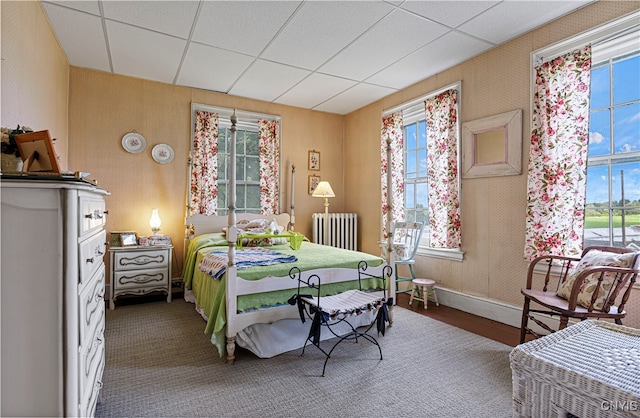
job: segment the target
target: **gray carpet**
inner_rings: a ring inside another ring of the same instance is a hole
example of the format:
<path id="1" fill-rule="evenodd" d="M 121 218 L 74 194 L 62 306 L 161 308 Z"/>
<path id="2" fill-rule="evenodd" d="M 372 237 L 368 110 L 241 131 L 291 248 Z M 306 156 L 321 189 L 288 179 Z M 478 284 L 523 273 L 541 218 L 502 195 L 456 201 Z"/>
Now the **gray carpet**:
<path id="1" fill-rule="evenodd" d="M 96 416 L 160 416 L 245 417 L 405 417 L 511 417 L 511 374 L 508 357 L 511 347 L 476 335 L 401 308 L 395 307 L 395 322 L 384 337 L 379 337 L 384 359 L 380 362 L 377 347 L 365 341 L 359 344 L 344 342 L 336 349 L 328 363 L 325 377 L 320 377 L 324 356 L 314 347 L 308 347 L 304 357 L 299 356 L 300 351 L 289 352 L 270 359 L 259 359 L 249 352 L 238 349 L 235 365 L 227 365 L 203 333 L 204 323 L 191 304 L 181 300 L 170 302 L 152 302 L 118 307 L 106 315 L 106 365 L 101 403 L 97 407 Z"/>

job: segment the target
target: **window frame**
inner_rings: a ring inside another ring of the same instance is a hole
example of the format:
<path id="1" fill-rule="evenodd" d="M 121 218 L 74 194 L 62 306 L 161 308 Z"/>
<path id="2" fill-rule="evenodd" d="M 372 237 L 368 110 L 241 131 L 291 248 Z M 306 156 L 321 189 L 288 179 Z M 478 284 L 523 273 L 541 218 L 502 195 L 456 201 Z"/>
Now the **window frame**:
<path id="1" fill-rule="evenodd" d="M 403 136 L 403 161 L 405 169 L 403 175 L 403 184 L 406 184 L 406 147 L 407 141 L 405 135 L 405 128 L 407 119 L 412 123 L 426 120 L 424 105 L 424 101 L 448 90 L 455 89 L 457 92 L 457 120 L 456 124 L 457 130 L 457 163 L 459 168 L 458 173 L 458 196 L 460 215 L 462 219 L 462 178 L 461 174 L 462 154 L 462 140 L 461 136 L 462 128 L 461 108 L 462 96 L 461 80 L 451 84 L 389 109 L 383 111 L 383 116 L 393 113 L 402 112 Z M 420 244 L 415 254 L 419 255 L 456 261 L 461 261 L 465 258 L 463 248 L 453 249 L 432 248 L 428 246 L 429 226 L 428 221 L 425 226 Z M 403 208 L 406 212 L 406 194 L 403 197 Z M 404 189 L 406 193 L 406 186 Z"/>
<path id="2" fill-rule="evenodd" d="M 190 142 L 189 165 L 189 184 L 187 188 L 187 193 L 191 194 L 191 156 L 193 151 L 193 147 L 195 120 L 195 115 L 196 111 L 206 111 L 218 114 L 218 130 L 231 128 L 231 116 L 235 113 L 237 118 L 236 127 L 236 135 L 243 131 L 254 132 L 257 134 L 258 142 L 259 147 L 259 130 L 258 121 L 263 119 L 275 121 L 280 125 L 279 132 L 282 132 L 282 121 L 280 116 L 259 113 L 195 103 L 191 103 L 191 125 Z M 229 171 L 228 171 L 230 160 L 228 151 L 225 146 L 224 154 L 226 163 L 224 179 L 221 180 L 221 176 L 219 171 L 218 178 L 218 183 L 225 184 L 225 196 L 227 196 L 229 180 L 228 177 Z M 256 185 L 260 186 L 260 180 L 259 175 L 257 181 L 236 180 L 236 207 L 237 203 L 238 186 L 245 185 Z M 218 201 L 218 216 L 224 216 L 228 214 L 228 201 L 222 202 Z M 260 213 L 259 203 L 257 208 L 236 208 L 236 213 Z M 282 170 L 283 164 L 282 158 L 279 163 L 279 181 L 282 191 L 282 183 L 283 174 Z M 280 155 L 282 155 L 282 139 L 281 134 L 278 136 Z M 278 201 L 278 206 L 282 207 L 283 192 L 279 194 Z M 241 154 L 236 148 L 236 159 Z M 238 144 L 238 136 L 236 136 L 236 147 Z M 190 201 L 190 196 L 187 196 L 187 201 Z M 245 203 L 246 201 L 246 188 L 245 190 Z M 246 158 L 243 150 L 242 155 Z M 260 163 L 258 153 L 258 164 Z M 238 174 L 236 171 L 236 178 Z"/>

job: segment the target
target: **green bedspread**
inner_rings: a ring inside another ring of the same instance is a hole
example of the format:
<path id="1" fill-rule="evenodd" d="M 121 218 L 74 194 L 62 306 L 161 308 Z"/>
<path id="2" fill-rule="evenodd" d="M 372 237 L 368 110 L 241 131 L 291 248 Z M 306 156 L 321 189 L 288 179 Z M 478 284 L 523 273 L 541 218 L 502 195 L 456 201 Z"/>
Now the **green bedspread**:
<path id="1" fill-rule="evenodd" d="M 304 241 L 299 250 L 292 250 L 288 244 L 271 246 L 269 248 L 288 255 L 293 253 L 297 258 L 298 262 L 254 267 L 238 270 L 237 275 L 246 280 L 257 280 L 269 276 L 280 277 L 291 282 L 292 287 L 297 286 L 297 282 L 288 277 L 291 267 L 296 266 L 303 272 L 322 268 L 354 268 L 353 281 L 321 286 L 323 295 L 335 294 L 357 287 L 358 272 L 357 274 L 358 263 L 363 260 L 371 267 L 378 267 L 385 262 L 382 258 L 365 253 L 320 245 Z M 194 296 L 208 318 L 205 334 L 212 334 L 211 341 L 216 345 L 221 356 L 225 355 L 225 339 L 226 311 L 225 294 L 227 275 L 223 275 L 220 280 L 216 280 L 197 269 L 201 259 L 209 252 L 222 246 L 226 246 L 226 241 L 222 233 L 213 233 L 199 236 L 190 241 L 185 261 L 184 276 L 185 286 L 193 292 Z M 257 294 L 240 296 L 237 302 L 239 312 L 270 306 L 283 305 L 297 290 L 291 289 Z M 382 280 L 366 279 L 363 283 L 363 289 L 379 289 L 382 285 Z"/>

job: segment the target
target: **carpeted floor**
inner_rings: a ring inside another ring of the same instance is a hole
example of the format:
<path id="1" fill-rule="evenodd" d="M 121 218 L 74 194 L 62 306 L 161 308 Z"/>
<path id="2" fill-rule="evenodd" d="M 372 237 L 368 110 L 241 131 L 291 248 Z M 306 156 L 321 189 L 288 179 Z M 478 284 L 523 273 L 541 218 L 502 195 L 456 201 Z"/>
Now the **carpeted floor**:
<path id="1" fill-rule="evenodd" d="M 98 404 L 96 416 L 137 416 L 268 417 L 372 417 L 511 417 L 511 373 L 508 356 L 512 348 L 399 307 L 395 307 L 395 322 L 385 335 L 378 338 L 385 359 L 380 361 L 377 347 L 365 341 L 358 344 L 344 342 L 336 349 L 328 363 L 325 377 L 320 377 L 324 356 L 314 347 L 308 347 L 304 357 L 299 356 L 300 350 L 261 360 L 245 350 L 238 350 L 235 365 L 227 365 L 203 333 L 204 323 L 192 305 L 180 299 L 171 303 L 155 302 L 121 306 L 106 313 L 106 367 L 103 379 L 102 401 Z"/>

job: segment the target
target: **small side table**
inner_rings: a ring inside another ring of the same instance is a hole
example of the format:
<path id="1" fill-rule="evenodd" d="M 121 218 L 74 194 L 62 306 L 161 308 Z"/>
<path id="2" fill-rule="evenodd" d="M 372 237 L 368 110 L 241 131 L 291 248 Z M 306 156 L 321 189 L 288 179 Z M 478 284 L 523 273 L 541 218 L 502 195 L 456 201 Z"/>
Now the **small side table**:
<path id="1" fill-rule="evenodd" d="M 172 290 L 171 280 L 172 266 L 172 245 L 155 245 L 153 246 L 142 246 L 110 247 L 110 310 L 115 309 L 115 300 L 122 295 L 142 295 L 157 291 L 167 292 L 167 303 L 171 302 Z"/>

